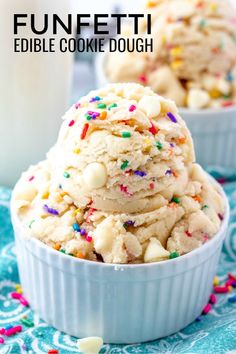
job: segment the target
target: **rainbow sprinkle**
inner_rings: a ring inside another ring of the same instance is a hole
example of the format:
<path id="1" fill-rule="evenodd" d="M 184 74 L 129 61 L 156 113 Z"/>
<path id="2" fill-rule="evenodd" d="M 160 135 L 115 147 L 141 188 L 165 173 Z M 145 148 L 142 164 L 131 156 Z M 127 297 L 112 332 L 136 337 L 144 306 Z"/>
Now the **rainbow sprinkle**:
<path id="1" fill-rule="evenodd" d="M 129 108 L 129 112 L 134 112 L 136 110 L 136 106 L 135 105 L 131 105 Z"/>
<path id="2" fill-rule="evenodd" d="M 58 216 L 59 214 L 59 212 L 55 209 L 49 207 L 49 206 L 45 204 L 43 207 L 48 213 L 53 215 Z"/>
<path id="3" fill-rule="evenodd" d="M 172 252 L 169 256 L 169 259 L 173 259 L 178 257 L 181 255 L 176 251 Z"/>
<path id="4" fill-rule="evenodd" d="M 174 197 L 173 197 L 171 201 L 172 202 L 176 203 L 177 204 L 181 203 L 180 202 L 180 198 Z"/>
<path id="5" fill-rule="evenodd" d="M 102 99 L 98 96 L 94 96 L 96 97 L 92 97 L 89 101 L 91 103 L 96 102 L 101 100 Z"/>
<path id="6" fill-rule="evenodd" d="M 131 137 L 131 133 L 126 131 L 127 132 L 122 132 L 122 137 L 125 138 L 130 138 Z"/>
<path id="7" fill-rule="evenodd" d="M 104 103 L 101 103 L 97 105 L 97 108 L 102 109 L 106 108 L 108 106 Z"/>
<path id="8" fill-rule="evenodd" d="M 129 227 L 130 226 L 134 226 L 135 224 L 135 222 L 131 220 L 126 221 L 123 225 L 123 226 L 125 229 Z"/>
<path id="9" fill-rule="evenodd" d="M 65 178 L 70 178 L 70 174 L 69 173 L 65 171 L 63 175 Z"/>
<path id="10" fill-rule="evenodd" d="M 126 160 L 121 164 L 120 168 L 123 170 L 127 168 L 129 164 L 128 160 Z"/>
<path id="11" fill-rule="evenodd" d="M 168 112 L 167 115 L 173 123 L 177 123 L 177 119 L 172 112 Z"/>
<path id="12" fill-rule="evenodd" d="M 72 226 L 74 231 L 76 232 L 80 232 L 80 225 L 79 227 L 78 223 L 74 223 Z"/>
<path id="13" fill-rule="evenodd" d="M 151 132 L 154 136 L 155 135 L 158 133 L 158 130 L 153 123 L 152 121 L 151 123 L 151 127 L 148 129 L 150 133 Z"/>
<path id="14" fill-rule="evenodd" d="M 140 177 L 144 177 L 148 174 L 145 172 L 140 170 L 136 170 L 135 172 L 134 170 L 134 174 Z"/>
<path id="15" fill-rule="evenodd" d="M 159 142 L 156 142 L 156 148 L 157 146 L 158 150 L 161 150 L 163 148 L 163 144 Z"/>
<path id="16" fill-rule="evenodd" d="M 28 180 L 30 183 L 33 179 L 34 181 L 35 176 L 31 176 Z"/>
<path id="17" fill-rule="evenodd" d="M 72 127 L 74 125 L 75 121 L 73 120 L 71 120 L 68 125 L 70 127 Z"/>
<path id="18" fill-rule="evenodd" d="M 82 130 L 80 138 L 82 139 L 80 140 L 84 140 L 86 136 L 87 132 L 89 128 L 89 124 L 87 123 L 85 124 L 84 125 L 84 126 Z"/>
<path id="19" fill-rule="evenodd" d="M 117 104 L 115 103 L 113 103 L 108 106 L 108 110 L 112 110 L 110 109 L 115 108 L 117 107 Z"/>

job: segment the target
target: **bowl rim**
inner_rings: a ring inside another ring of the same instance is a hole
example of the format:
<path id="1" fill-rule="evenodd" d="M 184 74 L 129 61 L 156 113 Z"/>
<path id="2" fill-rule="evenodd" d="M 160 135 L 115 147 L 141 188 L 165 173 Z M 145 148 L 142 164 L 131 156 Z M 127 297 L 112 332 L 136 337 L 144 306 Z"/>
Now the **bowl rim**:
<path id="1" fill-rule="evenodd" d="M 227 228 L 229 223 L 230 213 L 230 208 L 228 199 L 226 194 L 220 184 L 210 175 L 205 171 L 210 181 L 218 186 L 219 191 L 223 198 L 225 206 L 224 218 L 218 231 L 211 239 L 202 245 L 195 249 L 181 256 L 171 259 L 164 260 L 159 262 L 142 263 L 134 264 L 107 263 L 94 261 L 73 257 L 58 251 L 47 245 L 38 239 L 33 237 L 23 238 L 19 236 L 20 242 L 25 241 L 29 242 L 33 245 L 53 256 L 61 257 L 65 260 L 69 260 L 73 262 L 90 265 L 93 266 L 110 268 L 111 269 L 117 268 L 121 269 L 138 269 L 154 267 L 164 267 L 168 265 L 172 262 L 173 264 L 183 262 L 194 256 L 197 256 L 203 252 L 208 250 L 213 245 L 218 242 L 218 240 L 222 238 L 223 234 L 226 237 Z M 14 190 L 13 191 L 10 204 L 11 220 L 12 224 L 17 226 L 20 230 L 24 230 L 20 220 L 16 214 L 13 206 L 13 202 Z M 15 235 L 15 229 L 14 232 Z"/>
<path id="2" fill-rule="evenodd" d="M 235 112 L 236 114 L 236 101 L 235 104 L 231 106 L 227 107 L 212 108 L 198 109 L 192 109 L 185 107 L 177 106 L 180 113 L 181 114 L 191 114 L 195 115 L 200 116 L 204 114 L 211 116 L 212 115 Z M 99 74 L 100 79 L 102 77 L 104 82 L 106 81 L 107 84 L 112 84 L 112 82 L 110 82 L 104 69 L 104 66 L 106 57 L 109 53 L 106 49 L 104 52 L 98 53 L 96 54 L 95 59 L 95 65 L 96 73 L 100 73 Z M 98 76 L 97 74 L 97 78 L 98 80 Z"/>

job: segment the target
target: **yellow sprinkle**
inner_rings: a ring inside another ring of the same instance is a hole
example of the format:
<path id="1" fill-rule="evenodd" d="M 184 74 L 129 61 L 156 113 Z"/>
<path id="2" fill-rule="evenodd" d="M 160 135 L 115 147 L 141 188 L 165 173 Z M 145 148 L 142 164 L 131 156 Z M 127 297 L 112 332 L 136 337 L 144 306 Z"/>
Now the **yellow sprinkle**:
<path id="1" fill-rule="evenodd" d="M 176 70 L 180 68 L 183 64 L 183 61 L 181 60 L 174 60 L 171 64 L 171 68 L 174 70 Z"/>
<path id="2" fill-rule="evenodd" d="M 170 50 L 170 54 L 174 57 L 179 57 L 183 52 L 183 48 L 180 46 L 176 46 L 178 47 L 175 47 Z"/>
<path id="3" fill-rule="evenodd" d="M 222 96 L 222 95 L 218 89 L 214 88 L 208 92 L 211 98 L 216 99 Z"/>
<path id="4" fill-rule="evenodd" d="M 213 2 L 213 3 L 210 4 L 210 8 L 212 12 L 216 12 L 217 8 L 217 4 Z"/>
<path id="5" fill-rule="evenodd" d="M 76 150 L 75 148 L 73 152 L 76 154 L 80 154 L 81 150 L 78 148 L 76 148 Z"/>
<path id="6" fill-rule="evenodd" d="M 215 286 L 219 285 L 219 278 L 216 276 L 215 275 L 213 282 L 214 287 Z"/>
<path id="7" fill-rule="evenodd" d="M 78 208 L 74 211 L 74 215 L 76 215 L 80 212 L 82 211 L 80 210 L 82 209 Z"/>
<path id="8" fill-rule="evenodd" d="M 47 199 L 49 196 L 49 192 L 47 191 L 46 193 L 45 191 L 42 195 L 42 199 Z"/>
<path id="9" fill-rule="evenodd" d="M 20 294 L 24 293 L 23 292 L 20 284 L 16 284 L 15 289 L 16 287 L 16 292 Z"/>
<path id="10" fill-rule="evenodd" d="M 156 6 L 158 2 L 158 1 L 153 0 L 149 0 L 146 5 L 147 8 L 151 8 Z"/>
<path id="11" fill-rule="evenodd" d="M 148 138 L 146 138 L 144 142 L 145 146 L 144 147 L 146 148 L 150 148 L 152 145 L 152 143 L 150 139 Z"/>
<path id="12" fill-rule="evenodd" d="M 230 292 L 232 292 L 233 288 L 232 286 L 228 286 L 229 293 Z"/>
<path id="13" fill-rule="evenodd" d="M 164 45 L 167 43 L 167 39 L 165 35 L 162 36 L 162 41 Z"/>

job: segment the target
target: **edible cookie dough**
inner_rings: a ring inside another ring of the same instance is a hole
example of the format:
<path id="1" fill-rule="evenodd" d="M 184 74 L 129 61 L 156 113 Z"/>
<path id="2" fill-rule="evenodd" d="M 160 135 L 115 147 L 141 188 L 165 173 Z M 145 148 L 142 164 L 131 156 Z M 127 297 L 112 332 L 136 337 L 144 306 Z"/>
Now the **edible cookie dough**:
<path id="1" fill-rule="evenodd" d="M 175 101 L 178 106 L 186 106 L 192 109 L 199 109 L 211 107 L 225 107 L 234 105 L 236 101 L 236 10 L 228 0 L 156 0 L 147 2 L 147 12 L 152 14 L 152 36 L 154 40 L 154 53 L 139 53 L 135 52 L 117 53 L 109 53 L 105 68 L 106 74 L 110 82 L 140 82 L 149 86 L 157 93 Z M 145 21 L 140 29 L 140 33 L 146 33 Z M 121 36 L 130 36 L 129 30 Z"/>
<path id="2" fill-rule="evenodd" d="M 182 255 L 200 246 L 215 235 L 219 229 L 224 215 L 224 203 L 216 185 L 212 183 L 200 166 L 196 164 L 191 136 L 174 103 L 155 94 L 150 88 L 135 84 L 111 84 L 104 88 L 90 93 L 78 101 L 65 115 L 56 145 L 48 152 L 47 159 L 23 173 L 13 192 L 13 206 L 25 230 L 25 236 L 34 237 L 57 250 L 76 257 L 109 263 L 136 263 L 160 261 Z"/>

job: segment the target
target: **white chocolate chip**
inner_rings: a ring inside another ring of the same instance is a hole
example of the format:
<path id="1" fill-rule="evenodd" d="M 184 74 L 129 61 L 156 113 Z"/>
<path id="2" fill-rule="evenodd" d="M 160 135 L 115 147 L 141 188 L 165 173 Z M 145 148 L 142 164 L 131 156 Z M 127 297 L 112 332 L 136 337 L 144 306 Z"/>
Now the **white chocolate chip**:
<path id="1" fill-rule="evenodd" d="M 147 247 L 145 252 L 144 259 L 145 263 L 159 261 L 163 260 L 168 258 L 170 254 L 161 244 L 160 241 L 155 238 L 151 238 L 149 243 Z"/>
<path id="2" fill-rule="evenodd" d="M 100 337 L 86 337 L 88 338 L 79 339 L 77 342 L 77 346 L 79 351 L 84 354 L 98 354 L 100 350 L 103 345 L 103 339 Z"/>
<path id="3" fill-rule="evenodd" d="M 29 201 L 27 202 L 32 202 L 36 195 L 37 195 L 37 191 L 35 187 L 29 182 L 27 183 L 22 183 L 20 188 L 17 188 L 16 192 L 15 193 L 15 199 L 20 200 Z"/>
<path id="4" fill-rule="evenodd" d="M 161 108 L 161 106 L 159 98 L 156 96 L 152 96 L 144 95 L 141 99 L 138 104 L 138 108 L 146 113 L 146 115 L 150 118 L 156 117 L 160 114 Z"/>
<path id="5" fill-rule="evenodd" d="M 103 187 L 106 183 L 107 179 L 107 173 L 106 169 L 104 165 L 100 163 L 95 162 L 86 166 L 85 170 L 84 168 L 83 177 L 84 181 L 87 185 L 89 188 L 94 189 Z"/>
<path id="6" fill-rule="evenodd" d="M 187 103 L 189 108 L 197 109 L 207 107 L 210 101 L 210 97 L 208 93 L 206 91 L 198 89 L 191 89 L 188 96 Z"/>
<path id="7" fill-rule="evenodd" d="M 187 18 L 192 16 L 195 12 L 195 8 L 194 4 L 187 0 L 181 0 L 171 3 L 170 1 L 171 9 L 171 16 L 173 16 L 178 19 L 181 18 Z"/>
<path id="8" fill-rule="evenodd" d="M 218 82 L 217 87 L 220 92 L 225 95 L 228 95 L 231 91 L 231 84 L 227 81 L 223 79 L 220 79 Z"/>

